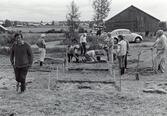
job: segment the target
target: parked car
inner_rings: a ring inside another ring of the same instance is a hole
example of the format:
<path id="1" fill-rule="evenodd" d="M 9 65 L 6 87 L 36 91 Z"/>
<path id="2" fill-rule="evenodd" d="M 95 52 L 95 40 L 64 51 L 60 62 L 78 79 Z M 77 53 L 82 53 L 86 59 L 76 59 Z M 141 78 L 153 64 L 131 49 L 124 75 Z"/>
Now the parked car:
<path id="1" fill-rule="evenodd" d="M 139 43 L 143 40 L 142 36 L 136 33 L 132 33 L 129 29 L 115 29 L 117 30 L 112 30 L 114 31 L 110 32 L 112 38 L 114 38 L 114 41 L 118 42 L 118 35 L 123 35 L 127 41 L 128 40 L 130 42 L 134 42 Z"/>

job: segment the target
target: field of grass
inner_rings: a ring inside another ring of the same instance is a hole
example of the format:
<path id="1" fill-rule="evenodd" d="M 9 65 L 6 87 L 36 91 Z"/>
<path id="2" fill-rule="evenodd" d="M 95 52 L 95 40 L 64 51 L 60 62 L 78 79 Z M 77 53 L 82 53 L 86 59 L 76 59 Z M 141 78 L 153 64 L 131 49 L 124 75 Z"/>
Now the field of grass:
<path id="1" fill-rule="evenodd" d="M 53 29 L 57 31 L 63 29 L 61 30 L 66 30 L 67 28 L 67 27 L 53 26 L 41 26 L 37 27 L 10 27 L 7 29 L 15 31 L 20 31 L 20 30 L 25 33 L 31 32 L 34 33 L 46 32 L 47 31 Z"/>
<path id="2" fill-rule="evenodd" d="M 36 43 L 36 42 L 40 37 L 41 33 L 23 33 L 24 40 L 31 44 L 32 45 Z M 55 33 L 53 34 L 46 34 L 45 41 L 47 42 L 54 41 L 58 41 L 66 39 L 65 38 L 64 33 Z"/>

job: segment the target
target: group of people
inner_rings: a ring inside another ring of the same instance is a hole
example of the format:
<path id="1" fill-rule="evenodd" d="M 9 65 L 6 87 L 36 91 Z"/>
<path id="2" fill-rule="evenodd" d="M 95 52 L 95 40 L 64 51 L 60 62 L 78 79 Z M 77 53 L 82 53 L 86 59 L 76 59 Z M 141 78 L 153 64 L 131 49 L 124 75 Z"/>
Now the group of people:
<path id="1" fill-rule="evenodd" d="M 85 33 L 81 35 L 80 40 L 80 45 L 78 45 L 77 41 L 72 41 L 74 42 L 70 45 L 68 45 L 67 52 L 68 62 L 72 62 L 72 59 L 75 58 L 77 63 L 78 61 L 79 63 L 79 57 L 80 55 L 83 56 L 85 55 L 87 51 L 86 47 L 87 43 L 87 34 Z"/>
<path id="2" fill-rule="evenodd" d="M 32 65 L 33 61 L 33 54 L 31 48 L 31 47 L 28 43 L 23 40 L 23 38 L 22 34 L 18 33 L 17 32 L 14 36 L 15 39 L 13 44 L 10 50 L 11 50 L 10 55 L 10 60 L 12 65 L 14 69 L 17 85 L 16 87 L 18 92 L 20 86 L 21 93 L 25 91 L 26 89 L 26 76 L 29 69 Z M 117 44 L 114 43 L 112 38 L 111 37 L 109 33 L 108 36 L 108 45 L 103 48 L 105 49 L 102 49 L 106 52 L 107 58 L 108 56 L 107 60 L 109 60 L 109 54 L 108 54 L 111 47 L 116 46 L 115 53 L 113 50 L 113 56 L 117 56 L 117 58 L 119 62 L 120 73 L 122 76 L 125 72 L 126 67 L 127 69 L 127 56 L 129 49 L 129 42 L 125 39 L 123 35 L 118 35 L 119 40 Z M 156 55 L 154 59 L 153 66 L 156 73 L 161 73 L 165 72 L 165 64 L 167 48 L 167 38 L 164 34 L 163 30 L 158 30 L 156 33 L 156 37 L 157 39 L 151 48 L 152 50 L 156 47 Z M 83 34 L 80 39 L 80 44 L 79 46 L 75 41 L 73 45 L 68 46 L 68 54 L 67 52 L 68 58 L 68 62 L 72 62 L 71 61 L 74 56 L 76 58 L 76 62 L 79 62 L 79 55 L 85 56 L 84 57 L 88 60 L 95 61 L 100 60 L 100 57 L 96 54 L 99 54 L 99 50 L 91 50 L 87 51 L 86 46 L 87 43 L 86 38 L 86 34 Z M 42 33 L 40 38 L 37 42 L 37 46 L 39 47 L 40 55 L 40 66 L 42 66 L 45 58 L 46 52 L 46 46 L 45 39 L 44 39 L 46 35 Z M 81 50 L 79 53 L 79 49 Z"/>
<path id="3" fill-rule="evenodd" d="M 74 57 L 75 59 L 74 63 L 75 62 L 77 62 L 77 63 L 81 61 L 82 62 L 96 62 L 101 60 L 101 55 L 99 54 L 107 54 L 107 52 L 106 47 L 102 47 L 104 48 L 100 50 L 96 49 L 87 49 L 86 44 L 87 46 L 87 34 L 85 33 L 81 35 L 80 38 L 79 45 L 78 42 L 76 40 L 71 43 L 73 44 L 69 45 L 68 44 L 67 53 L 68 62 L 72 62 Z"/>
<path id="4" fill-rule="evenodd" d="M 120 73 L 122 76 L 125 72 L 126 67 L 127 69 L 127 55 L 129 51 L 129 43 L 123 35 L 118 35 L 118 40 L 116 41 L 115 42 L 114 38 L 112 38 L 110 33 L 107 34 L 106 43 L 106 48 L 105 48 L 107 55 L 107 59 L 109 60 L 113 60 L 114 62 L 117 58 L 118 60 L 120 72 Z M 112 58 L 113 59 L 109 58 L 109 52 L 111 52 L 111 49 L 112 47 L 112 53 L 111 53 L 112 57 Z"/>

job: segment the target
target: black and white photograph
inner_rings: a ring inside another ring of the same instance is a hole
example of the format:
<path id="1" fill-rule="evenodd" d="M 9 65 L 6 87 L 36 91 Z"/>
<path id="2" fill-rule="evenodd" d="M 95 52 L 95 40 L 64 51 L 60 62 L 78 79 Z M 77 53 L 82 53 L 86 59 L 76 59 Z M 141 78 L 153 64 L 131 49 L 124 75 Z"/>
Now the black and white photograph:
<path id="1" fill-rule="evenodd" d="M 167 12 L 167 0 L 0 0 L 0 92 L 0 116 L 167 116 Z"/>

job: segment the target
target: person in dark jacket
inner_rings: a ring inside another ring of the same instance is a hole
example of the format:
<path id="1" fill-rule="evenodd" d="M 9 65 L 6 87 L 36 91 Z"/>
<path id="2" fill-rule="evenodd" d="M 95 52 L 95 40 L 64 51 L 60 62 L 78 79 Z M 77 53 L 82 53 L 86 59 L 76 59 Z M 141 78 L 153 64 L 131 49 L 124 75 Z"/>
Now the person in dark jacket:
<path id="1" fill-rule="evenodd" d="M 13 44 L 11 48 L 10 59 L 12 65 L 14 69 L 16 79 L 17 83 L 17 89 L 16 89 L 18 92 L 20 85 L 21 87 L 21 93 L 25 91 L 26 89 L 26 84 L 25 86 L 26 78 L 26 77 L 28 70 L 31 66 L 33 62 L 33 56 L 32 52 L 31 47 L 28 43 L 24 42 L 21 35 L 17 33 L 16 33 L 14 37 L 15 38 L 15 42 Z"/>

